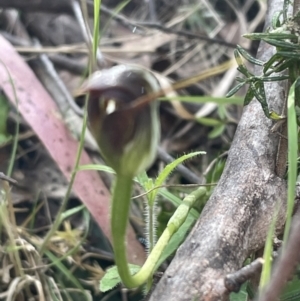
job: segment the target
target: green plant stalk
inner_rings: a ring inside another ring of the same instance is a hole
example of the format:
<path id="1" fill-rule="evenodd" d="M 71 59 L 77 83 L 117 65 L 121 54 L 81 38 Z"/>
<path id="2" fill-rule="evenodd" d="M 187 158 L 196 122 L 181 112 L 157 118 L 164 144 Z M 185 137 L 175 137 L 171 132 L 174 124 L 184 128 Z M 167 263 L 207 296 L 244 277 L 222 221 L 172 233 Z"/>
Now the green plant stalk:
<path id="1" fill-rule="evenodd" d="M 147 214 L 147 223 L 148 225 L 147 234 L 149 242 L 149 247 L 148 251 L 150 254 L 156 242 L 155 233 L 155 206 L 153 203 L 150 207 L 150 205 L 147 206 L 148 213 Z"/>
<path id="2" fill-rule="evenodd" d="M 107 31 L 110 27 L 111 22 L 113 21 L 115 16 L 119 15 L 126 6 L 132 0 L 125 0 L 127 1 L 123 1 L 114 8 L 103 29 L 102 30 L 102 34 L 106 33 Z"/>
<path id="3" fill-rule="evenodd" d="M 277 204 L 276 213 L 273 217 L 267 234 L 267 237 L 264 249 L 264 253 L 263 255 L 264 261 L 263 268 L 261 274 L 259 286 L 259 288 L 260 294 L 269 282 L 271 276 L 272 262 L 273 242 L 273 237 L 275 232 L 275 228 L 276 222 L 278 215 L 279 204 Z"/>
<path id="4" fill-rule="evenodd" d="M 155 222 L 156 218 L 155 211 L 155 202 L 152 202 L 150 206 L 150 202 L 148 202 L 148 204 L 146 208 L 147 212 L 147 222 L 146 220 L 147 226 L 147 231 L 146 236 L 148 239 L 148 254 L 151 254 L 156 242 L 156 231 Z M 152 275 L 149 275 L 146 286 L 146 294 L 151 289 L 152 285 Z"/>
<path id="5" fill-rule="evenodd" d="M 295 196 L 295 187 L 297 175 L 297 162 L 298 144 L 294 142 L 297 141 L 297 127 L 295 107 L 296 86 L 297 84 L 299 71 L 298 70 L 298 64 L 296 64 L 289 68 L 290 83 L 293 84 L 290 86 L 287 104 L 287 117 L 288 129 L 287 133 L 288 137 L 288 191 L 287 204 L 286 223 L 284 231 L 284 240 L 283 248 L 285 248 L 288 238 L 290 229 Z"/>
<path id="6" fill-rule="evenodd" d="M 288 124 L 288 199 L 287 206 L 286 223 L 284 233 L 284 243 L 283 247 L 285 247 L 288 239 L 291 223 L 292 214 L 294 205 L 295 193 L 295 187 L 297 175 L 297 163 L 298 143 L 294 143 L 297 141 L 297 127 L 295 107 L 295 91 L 297 80 L 296 80 L 291 87 L 289 93 L 287 106 Z"/>
<path id="7" fill-rule="evenodd" d="M 119 275 L 122 281 L 127 288 L 133 288 L 138 287 L 145 283 L 152 274 L 154 273 L 156 264 L 172 236 L 179 228 L 185 220 L 191 207 L 197 198 L 198 198 L 206 193 L 206 189 L 202 187 L 193 192 L 184 199 L 182 203 L 177 209 L 169 221 L 166 228 L 144 264 L 140 270 L 140 271 L 133 275 L 131 275 L 128 265 L 126 250 L 125 238 L 130 205 L 133 177 L 126 176 L 117 174 L 112 201 L 111 225 L 112 233 L 112 238 L 115 257 L 115 261 L 117 266 Z"/>
<path id="8" fill-rule="evenodd" d="M 99 17 L 100 13 L 101 0 L 94 0 L 94 25 L 92 46 L 93 48 L 93 57 L 94 61 L 92 65 L 97 66 L 97 53 L 99 41 L 100 39 L 99 34 L 100 16 Z"/>
<path id="9" fill-rule="evenodd" d="M 80 282 L 74 275 L 64 264 L 60 262 L 56 256 L 51 252 L 47 250 L 45 253 L 45 254 L 52 262 L 56 262 L 56 266 L 59 271 L 77 288 L 78 288 L 83 295 L 86 295 L 87 293 L 82 286 Z M 88 300 L 88 298 L 85 299 Z"/>
<path id="10" fill-rule="evenodd" d="M 141 284 L 133 278 L 130 273 L 127 260 L 126 253 L 125 239 L 126 235 L 127 221 L 129 213 L 132 187 L 132 183 L 133 181 L 131 177 L 121 175 L 117 175 L 115 184 L 114 191 L 112 198 L 111 219 L 111 224 L 112 238 L 115 257 L 115 262 L 117 266 L 119 274 L 122 280 L 126 287 L 131 288 L 135 287 Z"/>
<path id="11" fill-rule="evenodd" d="M 14 82 L 8 69 L 1 59 L 0 61 L 1 63 L 5 69 L 7 74 L 9 78 L 9 81 L 12 87 L 14 98 L 16 104 L 17 110 L 17 115 L 16 130 L 15 135 L 13 141 L 13 147 L 10 158 L 9 163 L 9 165 L 6 174 L 8 175 L 6 176 L 11 176 L 13 169 L 16 155 L 17 151 L 18 142 L 19 138 L 19 122 L 20 124 L 19 118 L 18 99 L 15 87 Z"/>
<path id="12" fill-rule="evenodd" d="M 14 263 L 15 271 L 18 277 L 19 276 L 24 277 L 25 274 L 23 269 L 21 260 L 20 255 L 18 251 L 18 247 L 16 244 L 16 240 L 15 225 L 12 226 L 10 219 L 11 214 L 8 212 L 9 208 L 7 207 L 7 203 L 10 203 L 9 197 L 10 189 L 9 185 L 7 182 L 3 181 L 3 187 L 4 193 L 0 199 L 0 221 L 1 221 L 0 225 L 5 229 L 8 236 L 10 245 L 11 247 L 11 251 L 8 251 L 9 256 L 10 256 L 13 263 Z"/>

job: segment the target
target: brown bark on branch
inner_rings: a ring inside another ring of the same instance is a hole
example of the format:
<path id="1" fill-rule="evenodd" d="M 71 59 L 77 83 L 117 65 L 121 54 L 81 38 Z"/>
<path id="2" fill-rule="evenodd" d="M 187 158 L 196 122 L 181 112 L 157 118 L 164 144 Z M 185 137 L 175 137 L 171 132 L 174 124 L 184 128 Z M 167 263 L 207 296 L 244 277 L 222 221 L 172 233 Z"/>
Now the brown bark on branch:
<path id="1" fill-rule="evenodd" d="M 278 177 L 275 172 L 279 135 L 270 131 L 274 123 L 266 118 L 259 103 L 254 99 L 244 110 L 231 147 L 224 172 L 213 194 L 204 209 L 199 220 L 183 245 L 179 248 L 175 257 L 149 299 L 153 301 L 162 300 L 166 301 L 217 300 L 228 300 L 229 293 L 224 286 L 224 276 L 241 268 L 244 261 L 249 254 L 263 247 L 268 229 L 275 212 L 277 203 L 279 202 L 279 211 L 277 225 L 277 231 L 281 231 L 285 220 L 286 188 L 286 181 Z M 283 83 L 269 83 L 265 85 L 266 93 L 270 109 L 281 113 L 286 93 Z M 274 12 L 282 8 L 283 0 L 270 0 L 268 4 L 269 9 L 266 18 L 266 27 L 270 25 Z M 267 61 L 274 53 L 274 47 L 261 43 L 257 56 L 260 60 Z"/>

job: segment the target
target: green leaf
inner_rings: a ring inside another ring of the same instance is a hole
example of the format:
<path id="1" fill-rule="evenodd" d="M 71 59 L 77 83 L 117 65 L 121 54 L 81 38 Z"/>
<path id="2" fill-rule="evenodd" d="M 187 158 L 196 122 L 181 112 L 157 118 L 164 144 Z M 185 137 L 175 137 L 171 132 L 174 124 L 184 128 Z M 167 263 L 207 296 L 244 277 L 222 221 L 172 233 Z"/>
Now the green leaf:
<path id="1" fill-rule="evenodd" d="M 289 91 L 287 106 L 288 128 L 288 167 L 289 165 L 288 172 L 288 195 L 287 212 L 287 216 L 285 228 L 284 233 L 284 247 L 286 243 L 289 233 L 291 223 L 291 219 L 294 206 L 295 194 L 295 187 L 297 175 L 297 161 L 298 147 L 298 143 L 296 143 L 298 137 L 297 132 L 296 112 L 295 111 L 295 87 L 300 80 L 300 77 L 298 77 L 291 87 Z"/>
<path id="2" fill-rule="evenodd" d="M 126 0 L 128 1 L 121 1 L 120 4 L 117 5 L 116 8 L 113 9 L 111 14 L 103 29 L 102 30 L 102 35 L 108 31 L 111 27 L 111 22 L 114 21 L 115 17 L 118 16 L 127 5 L 128 4 L 129 4 L 131 0 Z"/>
<path id="3" fill-rule="evenodd" d="M 246 81 L 245 81 L 243 82 L 242 82 L 237 85 L 229 91 L 226 95 L 227 99 L 228 98 L 232 96 L 242 88 L 246 83 Z"/>
<path id="4" fill-rule="evenodd" d="M 281 25 L 280 20 L 280 16 L 282 15 L 282 11 L 277 11 L 279 12 L 275 12 L 272 18 L 272 26 L 274 29 L 280 26 Z"/>
<path id="5" fill-rule="evenodd" d="M 159 194 L 164 197 L 164 198 L 168 200 L 176 207 L 178 207 L 182 202 L 182 200 L 170 192 L 166 189 L 165 190 L 164 188 L 159 190 Z M 194 219 L 198 219 L 199 218 L 199 214 L 195 209 L 191 209 L 190 212 Z"/>
<path id="6" fill-rule="evenodd" d="M 264 252 L 263 258 L 264 260 L 263 268 L 261 274 L 259 289 L 262 291 L 269 281 L 271 276 L 272 261 L 273 243 L 273 237 L 275 230 L 276 221 L 278 212 L 278 205 L 275 213 L 272 219 L 272 221 L 268 231 Z"/>
<path id="7" fill-rule="evenodd" d="M 269 40 L 279 42 L 282 40 L 289 39 L 297 39 L 297 37 L 296 35 L 284 32 L 271 32 L 267 33 L 255 33 L 245 34 L 242 36 L 251 40 L 265 40 L 265 41 Z M 275 46 L 277 46 L 276 44 Z"/>
<path id="8" fill-rule="evenodd" d="M 236 79 L 237 82 L 248 82 L 244 79 L 246 78 L 244 78 L 237 76 Z"/>
<path id="9" fill-rule="evenodd" d="M 0 134 L 4 137 L 2 138 L 5 142 L 5 137 L 8 138 L 9 138 L 8 134 L 7 133 L 7 120 L 9 112 L 9 107 L 8 102 L 6 98 L 3 94 L 0 93 Z"/>
<path id="10" fill-rule="evenodd" d="M 232 301 L 247 301 L 248 299 L 248 294 L 246 290 L 246 283 L 242 285 L 241 290 L 237 293 L 231 293 L 230 296 L 229 300 Z"/>
<path id="11" fill-rule="evenodd" d="M 207 126 L 219 126 L 224 124 L 225 123 L 220 120 L 213 118 L 202 117 L 200 118 L 195 119 L 201 124 Z"/>
<path id="12" fill-rule="evenodd" d="M 0 145 L 3 144 L 4 144 L 12 140 L 12 136 L 0 133 Z"/>
<path id="13" fill-rule="evenodd" d="M 93 170 L 102 171 L 115 174 L 115 171 L 111 168 L 105 165 L 95 164 L 96 165 L 91 164 L 89 165 L 82 165 L 78 166 L 77 171 Z"/>
<path id="14" fill-rule="evenodd" d="M 112 289 L 120 283 L 121 283 L 121 280 L 116 266 L 114 266 L 108 269 L 103 277 L 100 282 L 100 290 L 101 292 L 105 292 L 110 290 Z M 129 265 L 129 269 L 132 275 L 136 274 L 139 271 L 141 267 L 136 265 L 130 264 Z"/>
<path id="15" fill-rule="evenodd" d="M 72 207 L 72 208 L 67 210 L 62 213 L 60 217 L 62 221 L 67 218 L 71 217 L 72 215 L 76 214 L 81 211 L 85 209 L 86 208 L 85 205 L 79 205 L 81 206 Z"/>
<path id="16" fill-rule="evenodd" d="M 255 64 L 253 65 L 263 66 L 264 64 L 264 62 L 255 58 L 249 54 L 246 50 L 239 45 L 237 45 L 237 49 L 240 54 L 248 61 L 251 63 Z"/>
<path id="17" fill-rule="evenodd" d="M 226 128 L 227 127 L 223 124 L 215 127 L 214 128 L 208 135 L 209 139 L 213 139 L 220 136 L 224 131 Z"/>
<path id="18" fill-rule="evenodd" d="M 291 49 L 296 50 L 298 49 L 298 45 L 290 42 L 278 40 L 277 39 L 273 39 L 265 38 L 261 40 L 263 40 L 267 43 L 273 46 L 278 47 L 282 49 Z M 297 38 L 295 35 L 294 38 Z"/>
<path id="19" fill-rule="evenodd" d="M 137 182 L 144 187 L 144 183 L 150 182 L 148 181 L 151 180 L 148 176 L 146 172 L 146 171 L 141 172 L 143 173 L 138 174 L 136 178 L 137 178 Z"/>
<path id="20" fill-rule="evenodd" d="M 273 71 L 273 64 L 278 62 L 282 60 L 282 59 L 281 55 L 280 57 L 277 53 L 271 57 L 265 64 L 263 70 L 264 75 L 269 69 L 272 69 Z"/>
<path id="21" fill-rule="evenodd" d="M 294 66 L 294 62 L 293 59 L 284 59 L 286 60 L 281 63 L 277 65 L 264 75 L 269 75 L 273 73 L 276 73 L 284 71 L 288 68 L 290 68 L 293 64 Z M 289 75 L 285 75 L 288 77 L 289 79 Z"/>
<path id="22" fill-rule="evenodd" d="M 265 114 L 265 116 L 269 118 L 270 115 L 268 106 L 266 98 L 264 86 L 263 82 L 259 81 L 250 84 L 252 91 L 253 89 L 254 95 L 261 104 L 263 110 Z"/>
<path id="23" fill-rule="evenodd" d="M 254 97 L 254 93 L 251 87 L 250 86 L 245 96 L 244 102 L 244 106 L 248 105 Z"/>
<path id="24" fill-rule="evenodd" d="M 193 152 L 189 154 L 184 155 L 177 159 L 172 162 L 166 166 L 165 167 L 161 172 L 157 178 L 154 183 L 154 186 L 161 186 L 164 182 L 166 179 L 175 168 L 184 161 L 196 156 L 206 154 L 206 153 L 202 151 L 197 151 L 199 152 Z M 154 190 L 149 194 L 148 202 L 149 200 L 149 206 L 153 206 L 156 196 L 158 192 L 157 190 L 158 189 Z"/>
<path id="25" fill-rule="evenodd" d="M 45 250 L 45 255 L 53 262 L 55 262 L 55 265 L 58 270 L 64 275 L 65 275 L 68 280 L 77 288 L 81 291 L 83 295 L 87 296 L 87 294 L 83 288 L 80 282 L 66 266 L 61 262 L 59 260 L 53 253 L 47 250 L 46 252 Z M 88 299 L 89 298 L 85 299 L 88 300 Z"/>
<path id="26" fill-rule="evenodd" d="M 228 113 L 226 107 L 222 105 L 218 106 L 217 110 L 219 118 L 223 121 L 221 122 L 224 123 L 226 118 L 228 115 Z"/>
<path id="27" fill-rule="evenodd" d="M 283 292 L 280 296 L 280 301 L 296 301 L 300 300 L 300 281 L 298 277 L 294 277 L 294 279 L 293 280 L 288 282 Z"/>
<path id="28" fill-rule="evenodd" d="M 99 36 L 100 18 L 100 10 L 101 0 L 94 0 L 94 22 L 93 41 L 93 58 L 95 61 L 96 62 L 97 53 L 99 42 Z"/>
<path id="29" fill-rule="evenodd" d="M 163 252 L 160 258 L 157 267 L 161 263 L 176 250 L 181 243 L 185 237 L 187 232 L 195 221 L 196 221 L 190 211 L 195 202 L 202 197 L 205 196 L 207 191 L 205 187 L 200 187 L 188 195 L 183 199 L 180 205 L 176 210 L 172 217 L 169 220 L 167 224 L 167 229 L 172 233 L 174 233 L 171 239 L 168 243 L 166 248 Z"/>
<path id="30" fill-rule="evenodd" d="M 219 158 L 212 169 L 207 173 L 205 177 L 207 183 L 214 183 L 218 182 L 223 172 L 226 160 Z M 206 188 L 209 190 L 213 189 L 213 186 Z"/>
<path id="31" fill-rule="evenodd" d="M 13 141 L 13 145 L 10 156 L 9 164 L 7 168 L 6 174 L 7 176 L 11 176 L 13 169 L 17 152 L 18 143 L 19 139 L 20 122 L 20 118 L 17 118 L 16 124 L 15 133 Z M 8 70 L 7 66 L 3 63 L 1 59 L 0 58 L 0 62 L 3 66 L 5 70 L 7 75 L 12 89 L 13 95 L 17 110 L 17 117 L 19 117 L 19 101 L 18 99 L 15 85 L 9 70 Z M 4 130 L 5 132 L 6 127 L 7 113 L 8 115 L 7 108 L 4 107 L 8 104 L 5 105 L 6 100 L 7 99 L 3 98 L 1 99 L 2 105 L 2 109 L 4 109 L 4 113 L 0 118 L 4 118 L 2 125 L 2 130 Z M 6 134 L 4 131 L 2 134 Z"/>
<path id="32" fill-rule="evenodd" d="M 297 61 L 300 60 L 300 55 L 299 51 L 278 51 L 277 54 L 282 57 L 285 58 L 289 59 L 290 58 L 297 60 Z"/>
<path id="33" fill-rule="evenodd" d="M 260 77 L 259 79 L 264 82 L 269 82 L 280 81 L 285 80 L 290 78 L 289 75 L 284 75 L 280 76 L 274 76 Z M 274 70 L 276 70 L 276 69 L 271 70 L 274 72 L 278 72 Z M 284 65 L 282 64 L 280 67 L 281 67 Z M 283 67 L 286 68 L 288 67 Z"/>
<path id="34" fill-rule="evenodd" d="M 175 252 L 182 243 L 187 235 L 188 232 L 191 228 L 195 222 L 196 220 L 193 216 L 193 215 L 189 213 L 189 214 L 185 221 L 178 230 L 172 237 L 168 244 L 164 250 L 157 264 L 155 269 L 156 269 L 169 257 Z"/>
<path id="35" fill-rule="evenodd" d="M 238 68 L 237 69 L 246 77 L 248 77 L 252 75 L 247 69 L 243 61 L 243 59 L 240 53 L 236 48 L 234 51 L 234 53 L 235 59 L 238 65 Z"/>
<path id="36" fill-rule="evenodd" d="M 174 97 L 169 96 L 167 97 L 162 97 L 158 99 L 161 101 L 170 101 L 174 100 L 182 102 L 195 103 L 201 104 L 204 103 L 214 103 L 222 105 L 232 104 L 235 105 L 242 105 L 243 101 L 242 97 L 232 97 L 229 99 L 226 97 L 222 97 L 202 96 L 172 96 Z M 243 83 L 246 80 L 242 79 Z"/>

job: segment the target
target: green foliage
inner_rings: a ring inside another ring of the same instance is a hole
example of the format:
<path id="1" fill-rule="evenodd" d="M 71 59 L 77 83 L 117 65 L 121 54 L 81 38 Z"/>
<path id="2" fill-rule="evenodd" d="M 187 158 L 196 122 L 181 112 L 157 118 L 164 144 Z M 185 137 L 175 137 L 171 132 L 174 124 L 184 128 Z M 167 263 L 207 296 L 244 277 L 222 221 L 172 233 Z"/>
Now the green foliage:
<path id="1" fill-rule="evenodd" d="M 6 98 L 3 94 L 0 93 L 0 145 L 5 143 L 11 140 L 11 136 L 7 133 L 7 121 L 9 110 L 8 102 Z"/>
<path id="2" fill-rule="evenodd" d="M 93 52 L 93 58 L 95 61 L 96 62 L 97 53 L 98 49 L 98 45 L 100 40 L 99 27 L 100 29 L 100 12 L 101 0 L 94 0 L 94 21 L 93 40 Z M 96 63 L 95 66 L 97 65 Z"/>
<path id="3" fill-rule="evenodd" d="M 89 165 L 81 165 L 77 167 L 77 171 L 92 170 L 102 171 L 105 172 L 115 174 L 115 171 L 110 167 L 105 165 L 99 164 L 92 165 L 88 164 Z"/>
<path id="4" fill-rule="evenodd" d="M 287 117 L 288 137 L 288 197 L 286 223 L 284 234 L 283 251 L 286 244 L 290 229 L 291 221 L 295 198 L 295 188 L 298 166 L 297 158 L 298 154 L 298 132 L 300 105 L 300 71 L 299 38 L 300 22 L 299 24 L 300 11 L 293 17 L 288 17 L 288 9 L 291 4 L 289 0 L 284 0 L 283 10 L 274 14 L 272 22 L 272 27 L 263 33 L 255 33 L 243 35 L 249 39 L 263 41 L 271 45 L 276 47 L 276 52 L 268 61 L 264 62 L 258 60 L 249 55 L 242 47 L 238 46 L 235 52 L 235 57 L 238 65 L 238 69 L 244 77 L 237 78 L 238 83 L 227 95 L 228 97 L 235 94 L 243 85 L 248 85 L 249 87 L 244 100 L 244 105 L 248 105 L 254 97 L 259 101 L 266 117 L 270 118 L 276 121 L 280 120 L 284 121 Z M 282 112 L 270 112 L 265 93 L 264 86 L 264 82 L 280 81 L 288 79 L 291 86 L 288 91 L 287 106 L 287 116 L 284 116 Z M 261 291 L 268 282 L 271 276 L 272 260 L 272 241 L 275 227 L 276 213 L 269 230 L 264 252 L 264 258 L 265 262 L 261 276 L 260 289 Z M 280 298 L 280 300 L 300 300 L 299 278 L 294 283 L 288 284 L 285 291 Z M 243 61 L 244 59 L 261 68 L 261 75 L 255 75 L 247 69 Z"/>
<path id="5" fill-rule="evenodd" d="M 268 232 L 265 246 L 263 258 L 264 258 L 264 263 L 261 275 L 260 282 L 260 290 L 264 290 L 263 289 L 269 281 L 271 276 L 272 260 L 273 244 L 273 240 L 275 229 L 277 214 L 273 217 L 273 219 Z"/>
<path id="6" fill-rule="evenodd" d="M 150 254 L 145 264 L 142 268 L 137 269 L 132 278 L 136 277 L 140 274 L 142 279 L 151 277 L 153 273 L 165 259 L 172 255 L 185 238 L 186 234 L 199 215 L 191 210 L 193 205 L 197 199 L 201 197 L 206 193 L 206 189 L 202 187 L 188 195 L 182 201 L 169 192 L 169 195 L 176 205 L 177 209 L 173 215 L 169 220 L 166 227 L 156 245 L 155 242 L 155 228 L 156 218 L 154 209 L 157 195 L 163 188 L 153 189 L 161 186 L 176 167 L 184 161 L 193 157 L 205 153 L 203 152 L 195 152 L 190 154 L 184 155 L 165 167 L 155 180 L 150 179 L 145 172 L 144 172 L 135 179 L 143 186 L 146 191 L 151 190 L 148 194 L 147 218 L 148 226 L 148 241 L 150 241 L 150 250 L 155 249 Z M 101 291 L 111 289 L 121 281 L 120 272 L 119 264 L 115 267 L 108 270 L 107 273 L 100 282 L 100 287 Z M 80 166 L 81 170 L 87 169 L 91 166 Z M 103 170 L 103 166 L 98 166 L 97 169 Z M 118 185 L 118 191 L 124 188 Z M 130 269 L 130 273 L 132 273 L 133 269 Z"/>
<path id="7" fill-rule="evenodd" d="M 165 166 L 165 167 L 160 173 L 156 179 L 153 184 L 153 187 L 151 187 L 149 179 L 146 179 L 146 181 L 141 183 L 146 189 L 150 189 L 152 188 L 161 186 L 177 166 L 183 162 L 189 159 L 198 155 L 202 155 L 206 153 L 204 152 L 199 151 L 197 152 L 193 152 L 189 154 L 184 155 L 175 160 L 169 164 Z M 155 190 L 151 191 L 148 196 L 148 203 L 150 207 L 154 204 L 158 191 L 156 188 Z"/>
<path id="8" fill-rule="evenodd" d="M 287 18 L 287 6 L 285 3 L 283 11 L 282 11 L 274 15 L 271 29 L 264 33 L 259 33 L 245 34 L 244 37 L 253 40 L 260 40 L 276 47 L 276 52 L 267 62 L 263 62 L 254 58 L 249 54 L 239 45 L 235 51 L 235 57 L 238 65 L 238 69 L 244 77 L 238 77 L 237 80 L 239 82 L 232 90 L 228 92 L 226 96 L 229 97 L 233 95 L 242 87 L 247 84 L 249 87 L 243 104 L 247 106 L 254 96 L 260 103 L 265 114 L 269 119 L 281 115 L 279 114 L 271 114 L 267 102 L 264 87 L 264 82 L 278 81 L 290 79 L 292 83 L 296 80 L 297 76 L 295 69 L 299 69 L 299 49 L 297 33 L 298 23 L 297 16 L 293 18 Z M 244 59 L 262 68 L 262 74 L 258 77 L 248 70 L 243 61 Z M 290 71 L 288 75 L 276 74 L 286 70 Z M 285 16 L 281 21 L 278 16 Z"/>
<path id="9" fill-rule="evenodd" d="M 167 226 L 172 226 L 172 224 L 178 229 L 172 237 L 168 243 L 157 263 L 156 268 L 157 268 L 170 256 L 175 252 L 183 241 L 191 227 L 196 221 L 198 216 L 196 218 L 191 214 L 190 210 L 191 208 L 197 200 L 202 198 L 206 194 L 206 190 L 204 187 L 200 187 L 185 197 L 173 215 L 169 220 Z"/>
<path id="10" fill-rule="evenodd" d="M 248 294 L 246 288 L 247 284 L 245 283 L 246 284 L 242 285 L 241 290 L 237 293 L 231 293 L 230 296 L 230 301 L 247 301 L 248 299 Z"/>
<path id="11" fill-rule="evenodd" d="M 288 133 L 288 161 L 289 165 L 288 178 L 288 200 L 287 219 L 284 237 L 286 241 L 289 232 L 292 212 L 294 203 L 295 191 L 294 193 L 297 173 L 297 165 L 298 143 L 294 143 L 298 140 L 298 134 L 297 121 L 299 125 L 299 117 L 296 112 L 299 112 L 300 102 L 300 88 L 299 83 L 300 67 L 298 34 L 299 30 L 299 13 L 292 18 L 288 18 L 287 14 L 289 1 L 285 0 L 282 11 L 275 14 L 272 21 L 272 28 L 264 33 L 255 33 L 243 35 L 245 37 L 254 40 L 260 40 L 276 47 L 276 53 L 266 62 L 259 61 L 252 57 L 243 49 L 239 45 L 235 52 L 235 57 L 238 65 L 238 69 L 245 77 L 236 79 L 241 82 L 226 95 L 231 96 L 245 84 L 249 84 L 249 88 L 245 98 L 244 104 L 247 105 L 252 100 L 253 96 L 259 101 L 266 116 L 275 120 L 287 118 L 279 113 L 269 111 L 269 109 L 264 89 L 264 82 L 279 81 L 288 79 L 292 85 L 289 90 L 287 105 Z M 257 65 L 262 67 L 262 75 L 256 76 L 249 71 L 243 62 L 243 58 Z M 276 74 L 287 70 L 287 75 Z"/>
<path id="12" fill-rule="evenodd" d="M 106 292 L 110 290 L 116 286 L 121 282 L 121 278 L 120 277 L 116 266 L 113 266 L 107 270 L 104 276 L 101 280 L 100 285 L 100 291 L 102 292 Z M 136 274 L 140 269 L 141 267 L 136 265 L 130 264 L 129 263 L 129 268 L 132 275 Z"/>
<path id="13" fill-rule="evenodd" d="M 164 198 L 168 200 L 176 207 L 180 206 L 182 200 L 174 194 L 167 190 L 168 189 L 161 189 L 159 190 L 159 194 L 164 197 Z M 194 209 L 191 209 L 190 212 L 194 219 L 197 219 L 199 217 L 199 213 Z"/>
<path id="14" fill-rule="evenodd" d="M 289 281 L 286 286 L 280 297 L 280 300 L 283 301 L 299 301 L 300 299 L 300 279 L 297 277 L 295 277 L 291 280 L 293 281 Z"/>
<path id="15" fill-rule="evenodd" d="M 218 182 L 223 172 L 225 165 L 226 161 L 223 159 L 218 159 L 214 166 L 206 176 L 207 183 L 214 183 Z"/>
<path id="16" fill-rule="evenodd" d="M 123 9 L 129 4 L 131 0 L 127 0 L 118 4 L 113 10 L 112 14 L 109 18 L 107 22 L 102 30 L 102 35 L 104 36 L 107 30 L 109 30 L 111 23 L 114 19 L 113 18 L 122 12 Z"/>
<path id="17" fill-rule="evenodd" d="M 196 221 L 192 214 L 188 214 L 187 218 L 186 219 L 177 232 L 173 235 L 171 239 L 167 245 L 158 261 L 155 269 L 158 269 L 161 264 L 172 255 L 173 255 L 178 248 L 183 242 L 187 235 L 187 234 Z"/>
<path id="18" fill-rule="evenodd" d="M 232 97 L 228 99 L 227 97 L 222 97 L 202 96 L 177 96 L 177 95 L 173 97 L 167 96 L 169 97 L 160 97 L 159 100 L 162 101 L 170 101 L 174 100 L 182 102 L 194 103 L 198 104 L 211 103 L 215 103 L 219 105 L 226 105 L 230 104 L 235 105 L 243 105 L 243 99 L 240 97 Z"/>
<path id="19" fill-rule="evenodd" d="M 84 290 L 80 282 L 79 281 L 66 266 L 62 263 L 60 259 L 56 257 L 53 253 L 47 250 L 46 249 L 45 254 L 51 261 L 55 261 L 56 262 L 56 266 L 61 273 L 77 288 L 81 291 L 83 295 L 85 295 Z M 84 300 L 88 300 L 87 298 Z"/>
<path id="20" fill-rule="evenodd" d="M 17 151 L 18 142 L 19 136 L 19 124 L 20 122 L 18 117 L 17 119 L 16 126 L 16 130 L 14 139 L 13 144 L 13 148 L 11 154 L 9 165 L 6 174 L 8 175 L 6 176 L 11 176 L 13 169 L 14 164 Z M 14 82 L 9 71 L 4 63 L 0 60 L 0 62 L 3 66 L 9 78 L 9 81 L 11 85 L 13 92 L 14 98 L 15 104 L 16 102 L 17 110 L 18 114 L 19 114 L 18 107 L 18 100 L 16 91 L 15 87 Z M 3 116 L 6 124 L 7 117 L 6 119 L 5 117 L 5 111 L 8 110 L 3 107 L 5 106 L 4 103 L 5 99 L 2 98 L 1 103 L 4 110 L 3 114 L 2 112 L 2 118 Z M 4 126 L 2 123 L 2 130 L 4 130 Z"/>
<path id="21" fill-rule="evenodd" d="M 289 165 L 288 174 L 288 194 L 287 213 L 287 217 L 285 229 L 284 234 L 284 246 L 288 238 L 291 222 L 294 205 L 295 195 L 295 185 L 297 177 L 297 167 L 298 147 L 298 143 L 294 143 L 298 140 L 298 129 L 296 121 L 295 102 L 295 89 L 300 80 L 300 76 L 293 84 L 290 89 L 288 97 L 287 109 L 288 119 L 288 167 Z"/>

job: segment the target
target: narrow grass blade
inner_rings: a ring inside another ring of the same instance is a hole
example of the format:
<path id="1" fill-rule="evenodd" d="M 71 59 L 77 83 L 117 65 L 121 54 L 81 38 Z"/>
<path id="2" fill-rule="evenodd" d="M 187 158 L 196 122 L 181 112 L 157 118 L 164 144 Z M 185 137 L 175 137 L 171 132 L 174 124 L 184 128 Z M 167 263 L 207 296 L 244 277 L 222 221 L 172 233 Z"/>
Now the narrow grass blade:
<path id="1" fill-rule="evenodd" d="M 297 163 L 298 145 L 297 140 L 298 142 L 298 137 L 296 117 L 295 106 L 295 87 L 299 82 L 300 78 L 298 77 L 291 87 L 289 93 L 287 106 L 288 124 L 288 193 L 287 210 L 286 223 L 284 233 L 284 247 L 287 241 L 290 229 L 295 197 L 295 187 L 297 175 Z"/>
<path id="2" fill-rule="evenodd" d="M 271 276 L 272 261 L 273 243 L 273 238 L 275 230 L 278 209 L 272 219 L 272 220 L 267 236 L 266 243 L 265 245 L 263 259 L 264 257 L 264 263 L 261 275 L 260 284 L 259 288 L 261 292 L 269 281 Z"/>

